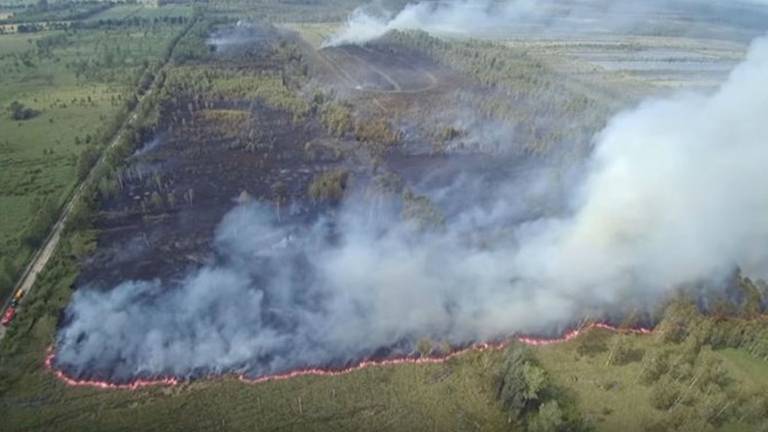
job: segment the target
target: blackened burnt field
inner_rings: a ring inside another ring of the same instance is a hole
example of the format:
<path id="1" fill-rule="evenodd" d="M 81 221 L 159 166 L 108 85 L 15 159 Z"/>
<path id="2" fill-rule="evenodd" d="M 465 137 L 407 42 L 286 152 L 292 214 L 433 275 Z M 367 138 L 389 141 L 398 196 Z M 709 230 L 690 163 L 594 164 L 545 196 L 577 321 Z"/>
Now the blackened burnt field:
<path id="1" fill-rule="evenodd" d="M 113 183 L 99 186 L 105 199 L 96 223 L 100 231 L 97 249 L 85 258 L 72 301 L 60 318 L 53 365 L 72 378 L 130 382 L 136 379 L 173 376 L 185 379 L 232 373 L 254 378 L 309 367 L 343 367 L 366 359 L 437 354 L 478 341 L 499 339 L 515 333 L 557 333 L 586 312 L 587 302 L 529 290 L 508 263 L 537 221 L 568 211 L 561 186 L 574 174 L 543 156 L 520 148 L 526 132 L 499 134 L 498 119 L 465 114 L 471 107 L 471 93 L 481 97 L 488 89 L 420 52 L 389 40 L 365 47 L 345 47 L 314 51 L 297 37 L 265 26 L 248 25 L 220 29 L 209 38 L 215 50 L 208 59 L 176 66 L 168 72 L 159 109 L 158 126 L 142 136 L 143 145 L 128 160 Z M 433 348 L 417 354 L 418 342 L 427 340 Z"/>

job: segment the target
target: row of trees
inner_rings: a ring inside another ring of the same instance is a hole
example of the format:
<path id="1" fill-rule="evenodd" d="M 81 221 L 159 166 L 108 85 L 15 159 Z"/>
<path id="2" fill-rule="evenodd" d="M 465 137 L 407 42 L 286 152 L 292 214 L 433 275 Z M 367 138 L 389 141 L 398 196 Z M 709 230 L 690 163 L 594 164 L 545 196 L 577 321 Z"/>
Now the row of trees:
<path id="1" fill-rule="evenodd" d="M 128 158 L 151 136 L 155 134 L 158 126 L 160 102 L 165 94 L 166 73 L 161 66 L 170 60 L 174 48 L 196 22 L 192 21 L 180 34 L 173 38 L 164 52 L 161 62 L 154 64 L 145 63 L 144 72 L 136 78 L 135 94 L 124 100 L 120 112 L 101 132 L 97 142 L 105 143 L 114 138 L 130 114 L 137 108 L 136 119 L 133 126 L 127 126 L 118 140 L 105 155 L 105 163 L 96 168 L 91 182 L 86 184 L 81 199 L 76 203 L 66 225 L 67 232 L 82 231 L 90 228 L 100 205 L 114 194 L 123 184 L 121 179 L 124 166 Z M 94 167 L 101 152 L 97 147 L 89 146 L 81 154 L 77 163 L 78 178 L 85 179 Z M 143 103 L 139 106 L 138 96 L 147 92 L 153 82 L 157 90 L 152 93 L 145 95 Z M 162 197 L 152 195 L 149 204 L 153 206 L 161 205 Z"/>
<path id="2" fill-rule="evenodd" d="M 714 430 L 729 422 L 736 422 L 759 430 L 768 427 L 768 393 L 753 391 L 736 383 L 716 351 L 725 348 L 737 348 L 764 361 L 768 361 L 768 322 L 762 319 L 767 291 L 765 284 L 737 276 L 730 290 L 731 298 L 718 300 L 722 304 L 730 304 L 727 315 L 701 312 L 700 305 L 685 297 L 675 300 L 669 304 L 656 331 L 658 346 L 643 357 L 637 382 L 651 387 L 650 402 L 653 407 L 665 413 L 657 422 L 649 425 L 648 430 L 690 430 L 692 423 L 700 431 Z"/>

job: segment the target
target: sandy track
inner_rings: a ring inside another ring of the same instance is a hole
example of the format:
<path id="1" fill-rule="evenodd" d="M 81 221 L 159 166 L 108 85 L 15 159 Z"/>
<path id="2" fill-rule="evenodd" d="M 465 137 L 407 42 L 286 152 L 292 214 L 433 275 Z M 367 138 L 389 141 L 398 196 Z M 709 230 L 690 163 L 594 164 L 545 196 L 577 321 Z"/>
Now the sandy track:
<path id="1" fill-rule="evenodd" d="M 429 91 L 436 87 L 439 81 L 435 75 L 425 69 L 416 67 L 412 68 L 400 68 L 400 72 L 416 75 L 421 75 L 419 81 L 426 81 L 427 85 L 411 88 L 411 82 L 400 78 L 380 65 L 376 65 L 364 58 L 354 53 L 351 49 L 341 47 L 322 50 L 318 51 L 321 57 L 349 83 L 353 85 L 353 88 L 357 91 L 368 93 L 389 94 L 415 94 Z M 365 82 L 364 78 L 359 77 L 360 73 L 355 74 L 355 70 L 367 71 L 369 75 L 377 76 L 390 85 L 393 89 L 376 88 Z M 380 55 L 369 48 L 359 46 L 359 50 L 374 56 Z"/>

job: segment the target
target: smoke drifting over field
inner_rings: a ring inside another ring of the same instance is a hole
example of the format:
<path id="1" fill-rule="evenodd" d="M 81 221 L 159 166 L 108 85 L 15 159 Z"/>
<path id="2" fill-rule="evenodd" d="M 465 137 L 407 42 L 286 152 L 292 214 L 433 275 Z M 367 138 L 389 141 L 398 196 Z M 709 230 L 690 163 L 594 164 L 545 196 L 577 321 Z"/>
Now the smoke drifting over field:
<path id="1" fill-rule="evenodd" d="M 325 46 L 360 44 L 376 39 L 393 30 L 419 30 L 438 35 L 465 37 L 489 37 L 530 34 L 541 36 L 563 34 L 624 32 L 656 35 L 660 32 L 671 32 L 675 34 L 704 33 L 711 31 L 708 27 L 729 23 L 745 32 L 741 37 L 751 38 L 765 31 L 766 10 L 754 7 L 768 4 L 765 0 L 651 0 L 639 2 L 599 0 L 578 1 L 540 0 L 513 0 L 500 2 L 487 0 L 455 0 L 444 2 L 426 1 L 408 4 L 396 14 L 371 7 L 360 7 L 352 13 L 345 24 L 325 42 Z M 662 26 L 656 21 L 661 14 L 668 18 Z M 703 28 L 692 28 L 693 16 L 696 22 L 704 24 Z"/>
<path id="2" fill-rule="evenodd" d="M 590 313 L 610 313 L 628 305 L 654 304 L 682 283 L 718 280 L 738 265 L 751 275 L 768 277 L 768 182 L 764 181 L 768 152 L 768 39 L 755 41 L 746 59 L 714 95 L 682 94 L 670 99 L 650 101 L 615 117 L 597 138 L 590 168 L 566 215 L 511 225 L 522 207 L 520 194 L 509 194 L 511 185 L 534 184 L 530 179 L 512 179 L 497 190 L 493 206 L 473 206 L 469 197 L 462 210 L 448 218 L 444 229 L 420 234 L 384 206 L 373 211 L 363 202 L 347 203 L 334 224 L 324 220 L 309 228 L 280 226 L 273 221 L 273 211 L 257 204 L 238 207 L 223 219 L 216 234 L 217 259 L 168 287 L 156 281 L 127 281 L 107 291 L 84 286 L 75 293 L 56 342 L 56 365 L 73 375 L 127 380 L 139 376 L 172 375 L 184 377 L 208 373 L 239 372 L 258 376 L 304 366 L 338 364 L 381 353 L 381 347 L 408 353 L 421 336 L 458 344 L 503 336 L 518 332 L 545 332 L 559 329 Z"/>

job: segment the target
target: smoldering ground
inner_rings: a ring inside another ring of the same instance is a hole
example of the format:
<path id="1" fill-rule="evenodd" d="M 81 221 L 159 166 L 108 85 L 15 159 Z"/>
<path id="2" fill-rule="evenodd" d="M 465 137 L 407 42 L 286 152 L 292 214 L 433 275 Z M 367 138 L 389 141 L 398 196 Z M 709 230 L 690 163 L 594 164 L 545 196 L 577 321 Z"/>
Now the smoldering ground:
<path id="1" fill-rule="evenodd" d="M 768 156 L 768 127 L 764 121 L 768 100 L 768 38 L 755 40 L 745 61 L 734 70 L 727 81 L 713 94 L 684 93 L 664 100 L 653 100 L 616 116 L 596 138 L 588 170 L 579 186 L 573 188 L 563 212 L 533 219 L 522 217 L 529 199 L 547 195 L 547 182 L 538 174 L 493 185 L 492 200 L 474 201 L 470 179 L 460 184 L 468 193 L 425 189 L 439 206 L 454 202 L 442 228 L 421 230 L 402 220 L 396 201 L 352 195 L 337 213 L 307 227 L 276 223 L 273 210 L 257 203 L 236 208 L 221 221 L 215 237 L 216 261 L 184 275 L 179 282 L 127 281 L 114 287 L 83 287 L 76 291 L 57 335 L 55 365 L 73 375 L 124 380 L 142 376 L 170 375 L 188 377 L 211 373 L 241 372 L 254 377 L 301 367 L 346 363 L 373 355 L 411 352 L 417 340 L 424 337 L 456 344 L 501 337 L 519 332 L 552 332 L 588 315 L 610 314 L 627 307 L 655 305 L 682 284 L 719 281 L 739 265 L 749 276 L 768 277 L 768 186 L 764 174 Z"/>

